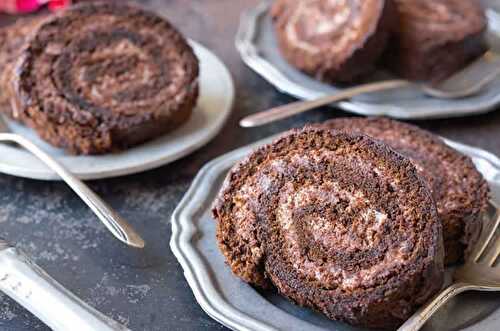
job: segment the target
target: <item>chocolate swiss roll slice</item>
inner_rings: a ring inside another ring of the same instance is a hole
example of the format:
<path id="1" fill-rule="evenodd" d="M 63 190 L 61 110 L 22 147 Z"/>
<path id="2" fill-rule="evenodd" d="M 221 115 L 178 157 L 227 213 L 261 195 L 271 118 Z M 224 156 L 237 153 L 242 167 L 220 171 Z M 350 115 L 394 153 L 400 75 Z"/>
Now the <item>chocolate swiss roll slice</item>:
<path id="1" fill-rule="evenodd" d="M 372 71 L 375 63 L 383 51 L 395 21 L 395 11 L 392 4 L 392 0 L 344 0 L 340 1 L 318 0 L 277 0 L 273 5 L 271 13 L 280 49 L 285 58 L 295 67 L 321 80 L 333 83 L 340 82 L 351 82 Z"/>
<path id="2" fill-rule="evenodd" d="M 40 15 L 39 17 L 25 18 L 18 19 L 14 24 L 1 28 L 0 29 L 0 112 L 9 116 L 13 117 L 12 109 L 10 101 L 11 97 L 11 88 L 10 83 L 13 73 L 13 68 L 22 51 L 25 46 L 28 39 L 42 19 Z"/>
<path id="3" fill-rule="evenodd" d="M 469 62 L 485 51 L 484 32 L 487 26 L 483 8 L 478 0 L 395 0 L 400 22 L 399 27 L 395 32 L 396 37 L 390 48 L 388 59 L 389 66 L 396 72 L 407 79 L 437 81 L 441 80 L 461 69 Z"/>
<path id="4" fill-rule="evenodd" d="M 445 263 L 449 265 L 461 261 L 466 250 L 474 244 L 482 228 L 481 214 L 486 211 L 489 193 L 488 185 L 481 174 L 476 169 L 471 159 L 445 144 L 440 138 L 415 126 L 384 118 L 342 118 L 325 122 L 323 126 L 329 129 L 354 131 L 366 134 L 388 145 L 397 151 L 408 157 L 415 166 L 418 172 L 427 182 L 437 206 L 438 215 L 443 225 L 443 232 L 445 251 Z"/>
<path id="5" fill-rule="evenodd" d="M 256 285 L 271 283 L 286 297 L 298 304 L 324 313 L 327 317 L 357 325 L 378 328 L 395 327 L 409 317 L 416 308 L 440 289 L 443 279 L 443 252 L 441 227 L 430 192 L 410 161 L 382 144 L 364 135 L 309 128 L 302 130 L 292 130 L 272 143 L 257 150 L 233 168 L 227 178 L 213 210 L 217 224 L 217 237 L 220 248 L 234 273 L 246 281 Z"/>
<path id="6" fill-rule="evenodd" d="M 136 7 L 116 2 L 91 2 L 77 5 L 46 20 L 39 26 L 36 33 L 29 41 L 15 69 L 14 89 L 17 101 L 16 114 L 20 120 L 36 130 L 41 137 L 50 143 L 78 154 L 99 154 L 131 146 L 151 139 L 180 126 L 189 118 L 198 96 L 198 62 L 191 48 L 181 34 L 164 19 L 155 14 Z"/>

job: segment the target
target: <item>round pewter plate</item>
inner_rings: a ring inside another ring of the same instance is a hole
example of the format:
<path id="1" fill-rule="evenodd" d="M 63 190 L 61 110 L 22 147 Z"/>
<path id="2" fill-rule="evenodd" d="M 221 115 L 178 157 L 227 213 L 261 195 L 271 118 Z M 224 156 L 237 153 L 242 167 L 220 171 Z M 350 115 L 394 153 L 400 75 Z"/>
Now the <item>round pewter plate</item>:
<path id="1" fill-rule="evenodd" d="M 194 151 L 209 142 L 222 128 L 231 112 L 234 96 L 234 85 L 230 74 L 226 66 L 209 50 L 196 42 L 190 41 L 194 51 L 200 62 L 200 93 L 197 105 L 189 121 L 177 129 L 152 141 L 121 152 L 95 156 L 78 156 L 70 155 L 42 141 L 34 131 L 12 121 L 7 121 L 11 130 L 28 138 L 54 157 L 81 179 L 97 179 L 121 176 L 140 172 L 152 169 L 174 161 Z M 60 180 L 60 178 L 30 153 L 20 148 L 9 145 L 0 144 L 0 172 L 17 176 L 45 180 Z"/>
<path id="2" fill-rule="evenodd" d="M 235 43 L 242 59 L 247 65 L 279 90 L 298 98 L 308 100 L 315 99 L 321 96 L 333 94 L 342 90 L 342 88 L 323 83 L 312 78 L 294 68 L 282 57 L 278 48 L 271 19 L 268 13 L 270 3 L 266 0 L 258 6 L 243 13 L 241 17 L 240 24 Z M 500 103 L 500 76 L 483 92 L 477 95 L 462 99 L 450 100 L 437 99 L 426 96 L 414 88 L 405 88 L 359 96 L 347 101 L 340 102 L 334 105 L 346 111 L 362 115 L 379 116 L 388 116 L 401 119 L 422 119 L 455 117 L 479 114 L 494 110 L 495 106 Z M 489 47 L 497 52 L 500 52 L 500 5 L 497 0 L 483 0 L 482 2 L 487 10 L 488 27 L 487 34 L 487 40 Z M 393 78 L 389 73 L 382 71 L 378 71 L 368 81 L 376 81 Z"/>
<path id="3" fill-rule="evenodd" d="M 359 331 L 364 330 L 331 320 L 311 310 L 293 305 L 272 291 L 258 291 L 234 276 L 218 249 L 215 237 L 215 222 L 211 215 L 211 206 L 229 169 L 237 162 L 258 146 L 271 141 L 274 136 L 255 144 L 238 149 L 213 160 L 203 167 L 194 180 L 190 188 L 174 212 L 172 218 L 172 235 L 170 245 L 173 252 L 183 267 L 185 276 L 200 306 L 213 318 L 233 330 L 264 331 L 278 330 L 295 331 L 309 330 L 314 331 Z M 461 329 L 479 331 L 497 331 L 500 321 L 500 296 L 496 293 L 484 293 L 470 292 L 457 297 L 439 311 L 427 324 L 423 330 L 441 331 Z M 448 144 L 471 157 L 479 170 L 489 182 L 492 192 L 492 197 L 495 202 L 500 202 L 500 159 L 485 151 L 469 146 L 446 140 Z"/>

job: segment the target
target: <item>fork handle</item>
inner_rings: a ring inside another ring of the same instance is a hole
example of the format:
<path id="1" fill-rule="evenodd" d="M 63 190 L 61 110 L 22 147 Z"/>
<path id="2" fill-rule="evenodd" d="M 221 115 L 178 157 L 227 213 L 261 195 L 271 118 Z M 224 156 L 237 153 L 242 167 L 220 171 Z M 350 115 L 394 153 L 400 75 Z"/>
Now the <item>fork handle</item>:
<path id="1" fill-rule="evenodd" d="M 127 221 L 126 221 L 104 201 L 85 184 L 71 173 L 62 165 L 49 155 L 42 150 L 32 142 L 22 136 L 11 133 L 0 133 L 0 141 L 4 141 L 15 142 L 31 153 L 62 178 L 96 215 L 107 228 L 116 238 L 130 246 L 134 247 L 143 248 L 145 244 L 143 239 L 137 233 Z"/>
<path id="2" fill-rule="evenodd" d="M 16 248 L 10 246 L 0 239 L 0 290 L 5 293 L 27 309 L 55 331 L 75 330 L 86 331 L 130 331 L 126 327 L 106 316 L 81 300 L 72 293 L 66 289 L 30 260 L 26 255 Z"/>
<path id="3" fill-rule="evenodd" d="M 473 289 L 475 287 L 465 283 L 454 283 L 441 292 L 429 302 L 423 306 L 410 318 L 397 330 L 400 331 L 418 331 L 425 323 L 437 310 L 451 299 L 457 295 L 465 291 Z"/>
<path id="4" fill-rule="evenodd" d="M 366 93 L 371 93 L 405 87 L 411 84 L 409 81 L 403 80 L 390 80 L 386 81 L 370 83 L 346 89 L 333 95 L 329 95 L 312 100 L 304 101 L 297 101 L 281 106 L 276 107 L 250 115 L 240 120 L 240 126 L 245 127 L 255 127 L 263 125 L 301 113 L 315 108 L 354 97 L 355 96 Z"/>

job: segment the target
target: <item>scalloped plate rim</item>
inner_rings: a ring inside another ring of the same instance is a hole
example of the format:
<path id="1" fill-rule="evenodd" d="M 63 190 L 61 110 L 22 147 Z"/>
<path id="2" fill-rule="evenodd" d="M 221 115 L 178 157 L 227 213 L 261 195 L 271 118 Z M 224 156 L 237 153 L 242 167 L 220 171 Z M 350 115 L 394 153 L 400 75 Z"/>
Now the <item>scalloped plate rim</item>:
<path id="1" fill-rule="evenodd" d="M 260 54 L 258 50 L 259 48 L 253 40 L 255 32 L 258 28 L 260 19 L 266 15 L 270 4 L 268 1 L 263 1 L 255 7 L 248 9 L 242 13 L 239 28 L 235 42 L 236 47 L 244 63 L 268 82 L 281 92 L 288 94 L 296 98 L 306 100 L 311 100 L 323 95 L 324 93 L 305 86 L 295 81 Z M 399 106 L 384 103 L 379 105 L 367 102 L 353 101 L 341 101 L 331 105 L 355 114 L 369 116 L 389 116 L 393 118 L 410 120 L 409 119 L 419 120 L 428 119 L 448 118 L 478 115 L 490 112 L 500 103 L 500 92 L 494 96 L 481 102 L 480 108 L 477 104 L 455 104 L 446 111 L 427 110 L 422 108 L 414 111 L 408 111 Z M 492 9 L 488 9 L 491 15 L 495 17 L 495 33 L 500 36 L 500 30 L 496 25 L 500 26 L 500 13 Z"/>
<path id="2" fill-rule="evenodd" d="M 278 134 L 237 149 L 216 158 L 206 164 L 197 174 L 188 190 L 174 211 L 171 218 L 172 228 L 170 247 L 175 256 L 183 268 L 185 277 L 197 301 L 205 312 L 220 323 L 233 330 L 274 331 L 287 326 L 273 326 L 246 315 L 224 299 L 207 276 L 209 269 L 203 262 L 192 241 L 198 230 L 193 223 L 193 217 L 203 209 L 211 196 L 210 190 L 205 188 L 212 187 L 216 180 L 236 162 L 241 159 L 257 147 L 270 142 L 279 136 Z M 495 183 L 500 186 L 500 158 L 485 150 L 451 140 L 443 138 L 446 143 L 467 155 L 486 161 L 494 170 Z M 486 318 L 500 315 L 500 308 Z"/>

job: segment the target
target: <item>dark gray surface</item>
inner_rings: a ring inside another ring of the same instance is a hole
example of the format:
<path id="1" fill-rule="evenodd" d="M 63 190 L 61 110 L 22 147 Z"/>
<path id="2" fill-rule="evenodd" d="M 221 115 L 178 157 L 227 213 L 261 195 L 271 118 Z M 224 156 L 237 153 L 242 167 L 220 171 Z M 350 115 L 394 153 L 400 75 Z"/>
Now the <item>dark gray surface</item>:
<path id="1" fill-rule="evenodd" d="M 225 128 L 215 140 L 199 151 L 173 164 L 139 175 L 90 183 L 93 188 L 125 216 L 144 236 L 149 245 L 143 253 L 124 248 L 109 235 L 82 202 L 63 183 L 47 183 L 0 175 L 0 235 L 21 247 L 58 281 L 104 313 L 126 324 L 133 330 L 220 330 L 225 329 L 210 318 L 199 308 L 183 276 L 182 271 L 168 247 L 170 235 L 169 217 L 201 165 L 214 157 L 240 146 L 294 126 L 347 114 L 338 110 L 321 109 L 265 127 L 253 129 L 238 129 L 237 120 L 246 114 L 294 100 L 279 93 L 243 65 L 232 43 L 241 9 L 256 5 L 257 0 L 153 0 L 144 2 L 169 18 L 187 35 L 214 50 L 228 65 L 236 82 L 237 94 L 233 114 Z M 419 122 L 421 126 L 454 140 L 481 147 L 500 156 L 500 111 L 486 115 L 461 119 Z M 0 330 L 48 330 L 45 326 L 8 298 L 0 295 Z M 0 25 L 12 20 L 0 15 Z"/>

